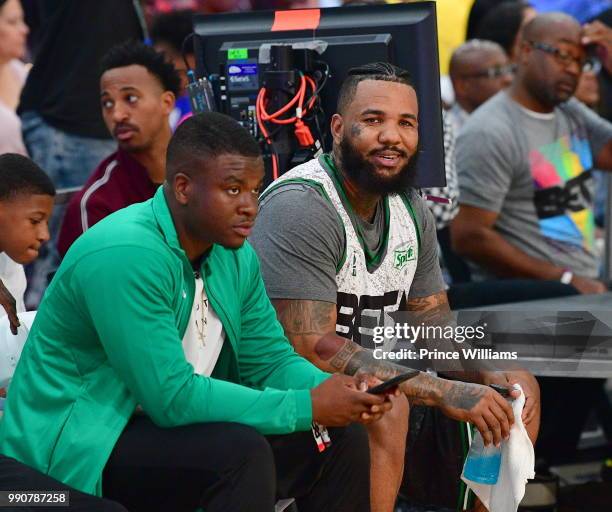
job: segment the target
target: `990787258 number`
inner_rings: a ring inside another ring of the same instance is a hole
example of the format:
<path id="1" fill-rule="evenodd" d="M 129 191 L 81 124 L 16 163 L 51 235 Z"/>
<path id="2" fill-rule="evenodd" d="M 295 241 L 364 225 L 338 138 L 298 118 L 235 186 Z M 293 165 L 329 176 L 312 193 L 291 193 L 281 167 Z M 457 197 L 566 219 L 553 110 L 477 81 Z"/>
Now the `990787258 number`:
<path id="1" fill-rule="evenodd" d="M 43 506 L 49 507 L 50 506 L 65 507 L 69 506 L 69 491 L 65 490 L 61 491 L 23 491 L 0 491 L 0 508 L 9 506 L 13 507 L 28 506 L 28 507 Z"/>

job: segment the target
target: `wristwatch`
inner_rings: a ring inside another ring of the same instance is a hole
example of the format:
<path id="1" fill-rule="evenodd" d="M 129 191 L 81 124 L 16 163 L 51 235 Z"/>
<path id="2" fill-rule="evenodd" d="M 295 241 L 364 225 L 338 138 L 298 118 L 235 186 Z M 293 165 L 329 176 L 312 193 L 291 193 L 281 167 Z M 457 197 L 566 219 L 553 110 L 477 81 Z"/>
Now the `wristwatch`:
<path id="1" fill-rule="evenodd" d="M 573 278 L 573 272 L 567 269 L 564 269 L 562 276 L 561 274 L 560 282 L 564 284 L 569 285 L 571 282 Z"/>

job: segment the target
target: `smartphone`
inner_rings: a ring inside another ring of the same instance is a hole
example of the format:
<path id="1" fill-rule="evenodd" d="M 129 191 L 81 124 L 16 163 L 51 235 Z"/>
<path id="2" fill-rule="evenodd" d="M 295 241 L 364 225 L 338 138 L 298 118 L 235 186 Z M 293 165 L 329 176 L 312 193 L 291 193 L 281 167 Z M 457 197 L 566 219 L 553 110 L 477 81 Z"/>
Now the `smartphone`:
<path id="1" fill-rule="evenodd" d="M 407 380 L 417 375 L 419 372 L 411 372 L 409 373 L 401 374 L 394 377 L 374 387 L 370 388 L 367 392 L 373 394 L 381 394 L 392 391 L 396 387 L 402 382 Z"/>
<path id="2" fill-rule="evenodd" d="M 495 384 L 490 384 L 489 386 L 503 396 L 507 398 L 510 397 L 510 392 L 506 386 L 499 385 Z"/>

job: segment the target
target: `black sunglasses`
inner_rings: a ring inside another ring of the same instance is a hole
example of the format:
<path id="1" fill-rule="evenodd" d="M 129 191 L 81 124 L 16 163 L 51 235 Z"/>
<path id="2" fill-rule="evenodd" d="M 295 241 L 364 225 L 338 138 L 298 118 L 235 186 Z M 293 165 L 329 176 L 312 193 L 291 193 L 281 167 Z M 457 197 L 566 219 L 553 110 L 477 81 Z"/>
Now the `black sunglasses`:
<path id="1" fill-rule="evenodd" d="M 566 67 L 575 62 L 582 71 L 588 61 L 587 61 L 586 57 L 579 58 L 574 56 L 568 52 L 562 50 L 555 46 L 545 43 L 533 41 L 527 41 L 531 47 L 553 56 L 558 63 Z"/>
<path id="2" fill-rule="evenodd" d="M 463 75 L 464 78 L 486 78 L 493 79 L 508 75 L 513 75 L 517 67 L 513 64 L 509 64 L 502 66 L 493 66 L 478 72 Z"/>

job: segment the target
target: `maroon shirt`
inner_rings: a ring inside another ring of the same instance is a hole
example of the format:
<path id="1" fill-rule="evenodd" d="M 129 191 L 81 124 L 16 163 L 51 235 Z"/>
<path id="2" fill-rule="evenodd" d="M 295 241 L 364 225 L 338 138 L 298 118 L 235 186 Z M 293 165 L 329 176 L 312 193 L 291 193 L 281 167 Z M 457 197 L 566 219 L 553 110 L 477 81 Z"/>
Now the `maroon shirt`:
<path id="1" fill-rule="evenodd" d="M 59 253 L 62 258 L 72 243 L 86 230 L 110 214 L 129 205 L 145 201 L 153 196 L 158 186 L 151 181 L 145 168 L 124 151 L 119 150 L 105 159 L 101 163 L 89 178 L 81 190 L 71 198 L 66 210 L 57 244 Z"/>

